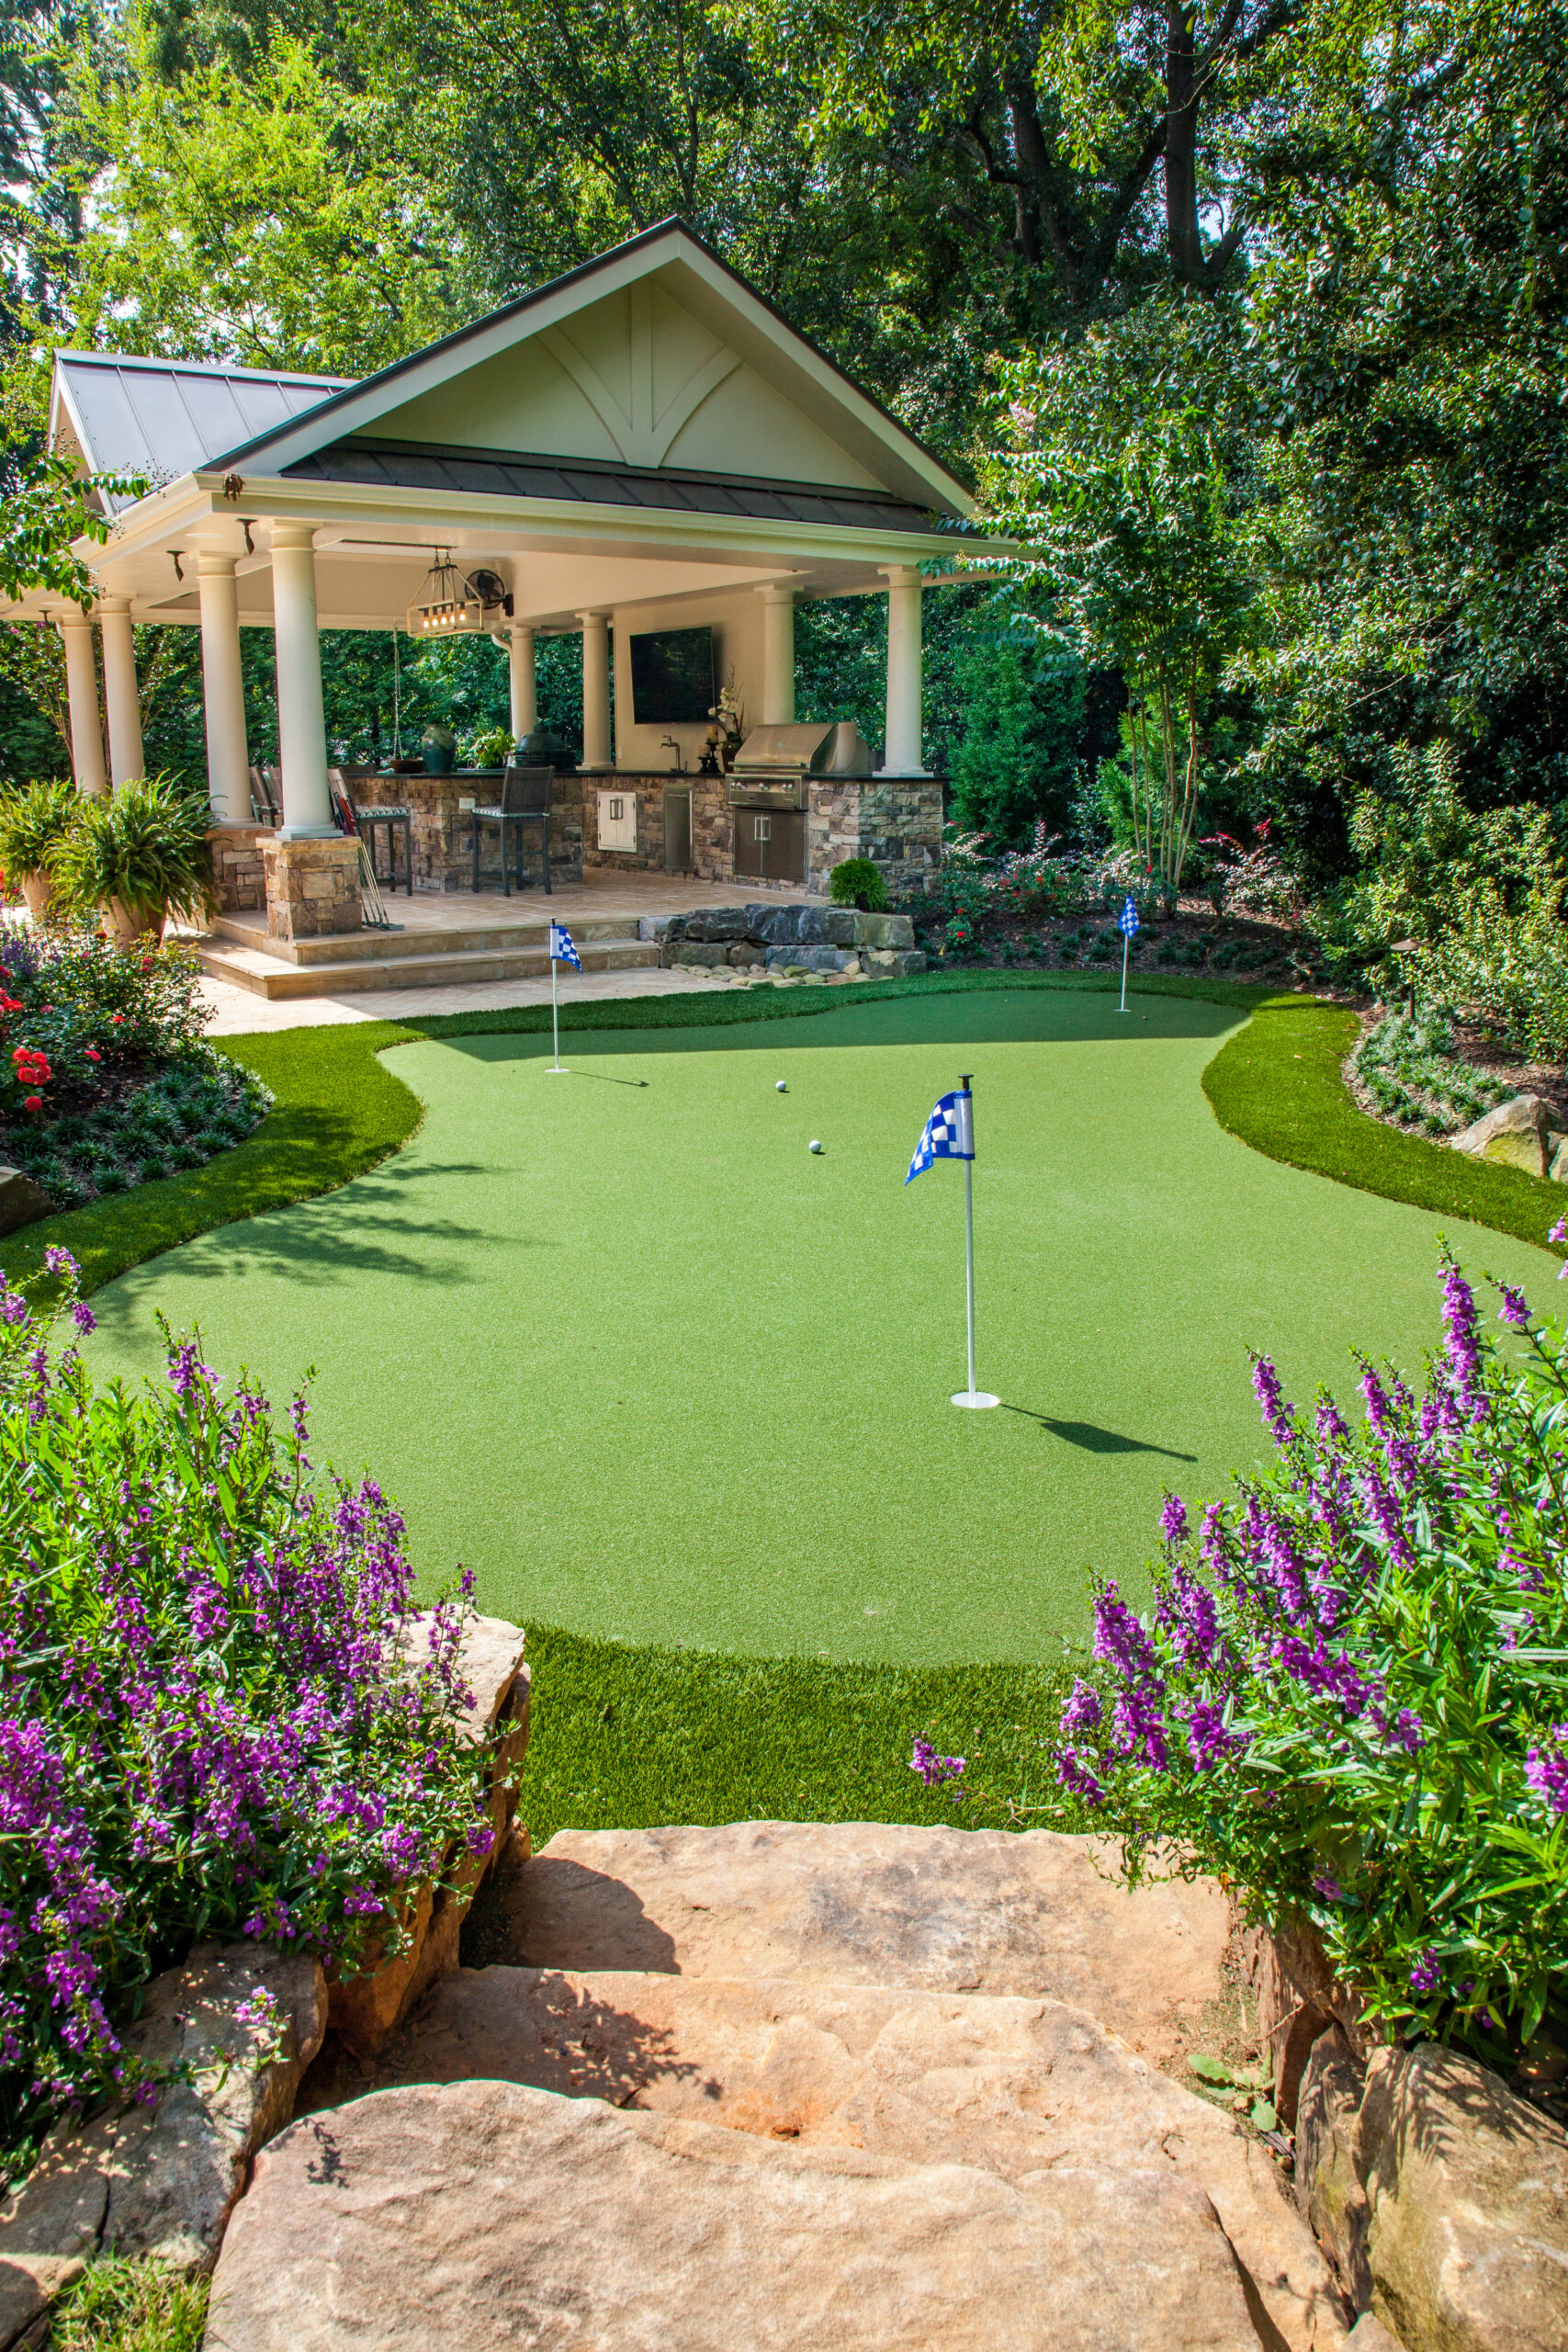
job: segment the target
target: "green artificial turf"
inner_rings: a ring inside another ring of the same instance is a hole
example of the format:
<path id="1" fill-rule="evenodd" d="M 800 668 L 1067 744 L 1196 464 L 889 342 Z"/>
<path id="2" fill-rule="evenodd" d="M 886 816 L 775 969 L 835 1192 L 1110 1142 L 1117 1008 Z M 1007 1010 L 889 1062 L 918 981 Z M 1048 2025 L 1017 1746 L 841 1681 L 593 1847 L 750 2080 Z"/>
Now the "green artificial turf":
<path id="1" fill-rule="evenodd" d="M 1341 1070 L 1359 1026 L 1354 1012 L 1305 997 L 1271 998 L 1257 1007 L 1248 1026 L 1226 1044 L 1203 1073 L 1203 1089 L 1222 1125 L 1266 1156 L 1363 1191 L 1486 1227 L 1545 1247 L 1551 1227 L 1568 1207 L 1564 1188 L 1515 1168 L 1478 1161 L 1363 1114 L 1343 1082 Z"/>
<path id="2" fill-rule="evenodd" d="M 1274 1349 L 1294 1395 L 1326 1377 L 1347 1390 L 1358 1345 L 1414 1368 L 1436 1332 L 1437 1219 L 1258 1156 L 1215 1125 L 1200 1081 L 1247 1003 L 1140 988 L 1122 1016 L 1111 992 L 992 976 L 988 986 L 810 992 L 811 1018 L 787 1017 L 771 994 L 679 1001 L 679 1024 L 600 1004 L 569 1035 L 575 1077 L 552 1080 L 537 1021 L 445 1025 L 389 1057 L 427 1110 L 424 1125 L 398 1156 L 332 1195 L 220 1230 L 104 1290 L 96 1365 L 135 1372 L 156 1363 L 155 1309 L 203 1329 L 208 1359 L 283 1392 L 314 1361 L 320 1453 L 348 1470 L 372 1465 L 405 1508 L 423 1574 L 471 1565 L 485 1609 L 618 1642 L 919 1665 L 1056 1658 L 1081 1625 L 1089 1571 L 1111 1568 L 1138 1588 L 1163 1485 L 1201 1498 L 1264 1454 L 1248 1383 L 1247 1346 Z M 947 1402 L 963 1371 L 962 1177 L 950 1163 L 903 1188 L 908 1156 L 932 1098 L 970 1069 L 976 1080 L 980 1373 L 1008 1409 L 965 1416 Z M 1455 1235 L 1467 1259 L 1540 1289 L 1547 1260 L 1470 1231 Z"/>
<path id="3" fill-rule="evenodd" d="M 521 1807 L 536 1846 L 560 1827 L 633 1827 L 754 1818 L 1004 1823 L 1007 1804 L 1050 1804 L 1055 1822 L 1065 1820 L 1060 1792 L 1043 1765 L 1042 1740 L 1055 1724 L 1066 1678 L 1062 1668 L 997 1665 L 917 1668 L 609 1644 L 555 1627 L 529 1627 L 529 1657 L 537 1695 Z M 908 1763 L 915 1735 L 967 1763 L 956 1804 L 953 1786 L 928 1789 Z"/>
<path id="4" fill-rule="evenodd" d="M 11 1280 L 28 1283 L 38 1274 L 50 1245 L 68 1247 L 83 1269 L 83 1289 L 92 1291 L 123 1271 L 221 1226 L 321 1193 L 382 1160 L 415 1133 L 423 1114 L 421 1102 L 378 1054 L 412 1034 L 390 1023 L 296 1029 L 223 1042 L 223 1051 L 259 1074 L 276 1097 L 276 1107 L 247 1140 L 193 1171 L 151 1182 L 23 1228 L 0 1243 L 0 1265 Z"/>

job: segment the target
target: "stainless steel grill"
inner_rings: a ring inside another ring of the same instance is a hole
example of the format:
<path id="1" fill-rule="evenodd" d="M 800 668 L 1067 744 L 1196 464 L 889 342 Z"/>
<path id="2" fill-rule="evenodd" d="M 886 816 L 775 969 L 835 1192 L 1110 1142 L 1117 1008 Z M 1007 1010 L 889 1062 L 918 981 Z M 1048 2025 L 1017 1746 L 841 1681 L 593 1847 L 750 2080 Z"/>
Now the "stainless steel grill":
<path id="1" fill-rule="evenodd" d="M 729 776 L 728 796 L 732 806 L 804 808 L 808 777 L 867 777 L 870 773 L 870 752 L 854 722 L 810 722 L 765 726 L 753 730 L 741 744 Z"/>

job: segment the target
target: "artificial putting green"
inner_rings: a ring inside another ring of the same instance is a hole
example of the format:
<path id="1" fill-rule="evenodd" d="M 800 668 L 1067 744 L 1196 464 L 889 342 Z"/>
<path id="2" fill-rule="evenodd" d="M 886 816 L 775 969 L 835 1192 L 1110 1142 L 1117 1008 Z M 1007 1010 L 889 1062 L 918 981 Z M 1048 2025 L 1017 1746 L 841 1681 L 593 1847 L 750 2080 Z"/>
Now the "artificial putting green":
<path id="1" fill-rule="evenodd" d="M 1088 1570 L 1105 1566 L 1137 1581 L 1164 1484 L 1203 1497 L 1262 1459 L 1247 1349 L 1270 1348 L 1298 1396 L 1325 1376 L 1348 1390 L 1357 1345 L 1414 1367 L 1436 1334 L 1436 1217 L 1264 1159 L 1219 1127 L 1201 1090 L 1202 1068 L 1246 1015 L 1205 1001 L 1142 995 L 1124 1017 L 1103 993 L 1009 989 L 835 1003 L 809 1020 L 570 1035 L 570 1078 L 551 1078 L 539 1035 L 468 1035 L 396 1046 L 385 1062 L 427 1105 L 423 1128 L 393 1159 L 328 1196 L 210 1232 L 100 1290 L 95 1369 L 144 1372 L 158 1363 L 154 1313 L 203 1329 L 208 1360 L 281 1392 L 315 1363 L 317 1458 L 373 1467 L 404 1509 L 422 1572 L 472 1565 L 484 1609 L 615 1639 L 903 1662 L 1053 1658 L 1081 1626 Z M 949 1405 L 963 1373 L 962 1171 L 942 1163 L 905 1191 L 903 1172 L 930 1102 L 968 1069 L 976 1075 L 981 1375 L 1006 1409 L 972 1416 Z M 1519 1241 L 1455 1226 L 1461 1255 L 1546 1295 L 1553 1263 Z"/>

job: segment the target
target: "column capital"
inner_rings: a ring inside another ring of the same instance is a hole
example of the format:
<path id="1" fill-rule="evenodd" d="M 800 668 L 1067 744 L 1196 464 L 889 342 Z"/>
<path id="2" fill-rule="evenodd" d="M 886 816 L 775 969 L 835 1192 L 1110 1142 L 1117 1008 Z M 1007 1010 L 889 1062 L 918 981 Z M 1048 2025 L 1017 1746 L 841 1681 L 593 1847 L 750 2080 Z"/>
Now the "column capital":
<path id="1" fill-rule="evenodd" d="M 73 628 L 91 629 L 93 623 L 93 615 L 73 603 L 68 603 L 47 611 L 47 619 L 62 631 Z"/>
<path id="2" fill-rule="evenodd" d="M 918 565 L 885 565 L 877 566 L 880 572 L 888 582 L 891 586 L 900 587 L 919 586 L 923 584 L 923 577 Z"/>
<path id="3" fill-rule="evenodd" d="M 597 609 L 579 610 L 576 616 L 583 625 L 607 625 L 611 619 L 611 611 Z"/>
<path id="4" fill-rule="evenodd" d="M 116 616 L 130 614 L 130 594 L 99 594 L 96 599 L 96 608 L 100 617 L 106 616 Z"/>
<path id="5" fill-rule="evenodd" d="M 237 555 L 216 549 L 197 548 L 197 578 L 231 578 L 235 573 L 239 559 Z"/>
<path id="6" fill-rule="evenodd" d="M 314 551 L 317 525 L 314 521 L 292 519 L 277 519 L 271 523 L 268 544 L 273 550 L 288 551 Z"/>
<path id="7" fill-rule="evenodd" d="M 776 582 L 760 584 L 755 591 L 765 602 L 775 604 L 793 603 L 798 592 L 793 582 Z"/>

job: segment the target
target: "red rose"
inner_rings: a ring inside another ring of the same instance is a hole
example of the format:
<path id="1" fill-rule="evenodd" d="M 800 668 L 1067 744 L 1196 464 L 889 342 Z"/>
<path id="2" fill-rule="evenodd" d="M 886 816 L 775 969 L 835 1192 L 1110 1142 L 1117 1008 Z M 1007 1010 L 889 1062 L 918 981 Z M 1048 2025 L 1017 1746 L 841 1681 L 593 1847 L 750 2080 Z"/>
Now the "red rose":
<path id="1" fill-rule="evenodd" d="M 95 1062 L 100 1061 L 102 1057 L 98 1050 L 93 1047 L 89 1047 L 85 1050 L 85 1058 Z"/>
<path id="2" fill-rule="evenodd" d="M 120 1013 L 117 1012 L 110 1015 L 111 1023 L 122 1023 L 124 1016 Z"/>
<path id="3" fill-rule="evenodd" d="M 42 1098 L 35 1093 L 25 1098 L 24 1108 L 30 1113 L 37 1113 L 42 1109 Z"/>

